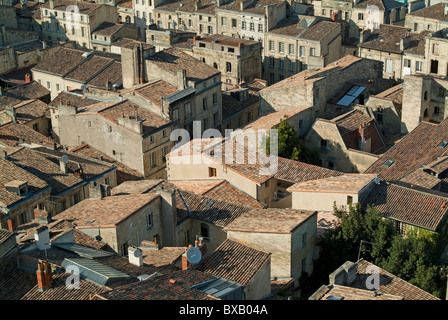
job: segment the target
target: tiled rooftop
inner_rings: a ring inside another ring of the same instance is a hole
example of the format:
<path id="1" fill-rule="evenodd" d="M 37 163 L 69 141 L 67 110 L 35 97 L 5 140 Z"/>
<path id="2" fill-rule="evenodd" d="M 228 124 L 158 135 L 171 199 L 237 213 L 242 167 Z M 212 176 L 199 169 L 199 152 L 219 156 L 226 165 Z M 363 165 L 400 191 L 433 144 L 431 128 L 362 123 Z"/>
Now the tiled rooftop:
<path id="1" fill-rule="evenodd" d="M 403 95 L 403 88 L 401 84 L 394 86 L 376 95 L 375 96 L 375 97 L 382 98 L 390 100 L 394 102 L 394 104 L 401 106 L 402 105 Z"/>
<path id="2" fill-rule="evenodd" d="M 26 100 L 37 99 L 41 99 L 45 97 L 50 95 L 50 91 L 49 91 L 41 85 L 35 81 L 31 82 L 14 86 L 4 91 L 3 96 L 0 96 L 0 111 L 4 110 L 4 107 L 8 105 L 13 106 Z"/>
<path id="3" fill-rule="evenodd" d="M 344 175 L 322 179 L 315 180 L 311 180 L 295 184 L 287 189 L 288 191 L 313 192 L 336 193 L 357 193 L 374 180 L 377 175 L 373 174 L 344 174 Z"/>
<path id="4" fill-rule="evenodd" d="M 0 204 L 5 207 L 7 207 L 22 200 L 23 198 L 16 194 L 6 190 L 5 185 L 6 184 L 12 181 L 19 179 L 22 181 L 27 181 L 28 185 L 28 190 L 32 193 L 36 193 L 48 187 L 48 184 L 44 180 L 37 177 L 37 176 L 7 160 L 0 159 Z"/>
<path id="5" fill-rule="evenodd" d="M 79 289 L 67 289 L 66 282 L 69 274 L 65 273 L 53 274 L 53 286 L 50 288 L 42 292 L 38 291 L 37 284 L 37 278 L 35 274 L 24 272 L 16 269 L 10 276 L 0 283 L 0 295 L 3 300 L 89 300 L 94 295 L 103 291 L 104 289 L 84 279 L 80 279 L 79 285 Z"/>
<path id="6" fill-rule="evenodd" d="M 86 14 L 90 15 L 91 14 L 102 5 L 100 4 L 90 2 L 82 1 L 78 3 L 77 4 L 77 5 L 79 9 L 79 14 Z M 55 0 L 54 3 L 54 10 L 63 11 L 67 11 L 67 7 L 73 5 L 73 1 L 67 0 Z M 49 1 L 41 6 L 41 8 L 45 9 L 49 9 L 50 7 Z"/>
<path id="7" fill-rule="evenodd" d="M 195 270 L 178 271 L 170 272 L 153 278 L 119 287 L 113 290 L 102 293 L 96 299 L 107 300 L 217 300 L 214 297 L 192 288 L 191 286 L 211 280 L 216 278 L 214 276 Z"/>
<path id="8" fill-rule="evenodd" d="M 27 100 L 14 105 L 15 113 L 15 120 L 19 123 L 23 124 L 34 120 L 38 118 L 45 117 L 49 118 L 50 116 L 48 105 L 40 100 L 36 99 L 31 100 Z"/>
<path id="9" fill-rule="evenodd" d="M 61 104 L 70 104 L 71 106 L 75 106 L 79 108 L 80 109 L 83 107 L 97 103 L 98 103 L 98 100 L 96 100 L 88 98 L 80 92 L 70 91 L 71 92 L 65 91 L 61 91 L 49 104 L 49 106 L 52 107 L 56 108 Z"/>
<path id="10" fill-rule="evenodd" d="M 310 300 L 403 300 L 403 297 L 395 295 L 387 294 L 382 294 L 374 295 L 373 291 L 362 289 L 354 288 L 346 286 L 336 285 L 326 285 L 321 287 L 318 291 L 314 293 Z"/>
<path id="11" fill-rule="evenodd" d="M 148 180 L 130 181 L 126 181 L 111 189 L 111 195 L 139 194 L 146 193 L 164 181 L 161 179 L 155 179 L 153 180 Z"/>
<path id="12" fill-rule="evenodd" d="M 289 119 L 303 111 L 309 109 L 308 107 L 306 108 L 290 109 L 277 111 L 273 112 L 263 115 L 251 122 L 246 125 L 242 128 L 243 130 L 247 129 L 251 129 L 256 130 L 264 129 L 268 130 L 280 124 L 281 121 Z"/>
<path id="13" fill-rule="evenodd" d="M 340 26 L 340 24 L 335 22 L 327 21 L 321 21 L 306 29 L 305 30 L 300 36 L 300 38 L 302 38 L 310 40 L 318 40 L 320 41 L 324 39 L 334 30 Z"/>
<path id="14" fill-rule="evenodd" d="M 213 254 L 200 262 L 197 267 L 198 270 L 214 275 L 214 276 L 224 278 L 245 286 L 249 284 L 268 261 L 270 256 L 269 252 L 262 251 L 246 245 L 237 241 L 226 239 L 213 253 Z"/>
<path id="15" fill-rule="evenodd" d="M 404 300 L 439 300 L 438 298 L 400 278 L 390 273 L 367 261 L 362 259 L 362 260 L 358 262 L 358 269 L 357 276 L 355 282 L 351 284 L 352 287 L 365 288 L 366 278 L 371 275 L 367 271 L 367 267 L 377 267 L 380 274 L 380 287 L 378 293 L 385 294 L 400 296 L 404 298 Z"/>
<path id="16" fill-rule="evenodd" d="M 249 206 L 255 208 L 263 208 L 264 206 L 255 199 L 243 191 L 234 186 L 225 180 L 182 180 L 178 181 L 169 181 L 179 189 L 202 195 L 216 199 L 243 206 Z"/>
<path id="17" fill-rule="evenodd" d="M 10 238 L 12 236 L 14 236 L 14 233 L 8 230 L 4 229 L 0 229 L 0 245 Z"/>
<path id="18" fill-rule="evenodd" d="M 151 265 L 155 267 L 159 267 L 173 264 L 180 260 L 182 255 L 186 252 L 184 247 L 164 247 L 158 250 L 151 249 L 147 249 L 140 247 L 142 251 L 143 258 L 143 262 L 148 265 Z"/>
<path id="19" fill-rule="evenodd" d="M 282 19 L 278 24 L 269 31 L 269 33 L 277 34 L 296 37 L 300 35 L 305 29 L 301 24 L 299 21 L 287 19 Z"/>
<path id="20" fill-rule="evenodd" d="M 111 36 L 121 29 L 124 25 L 124 24 L 119 23 L 103 22 L 103 23 L 99 25 L 96 29 L 92 31 L 92 34 L 96 35 L 105 36 Z"/>
<path id="21" fill-rule="evenodd" d="M 380 174 L 382 180 L 397 180 L 421 167 L 430 163 L 436 160 L 446 152 L 448 145 L 444 147 L 438 146 L 443 140 L 448 141 L 448 120 L 444 120 L 439 124 L 435 124 L 427 122 L 422 122 L 412 131 L 405 136 L 385 153 L 364 172 Z M 384 165 L 387 160 L 393 161 L 392 165 L 388 167 Z"/>
<path id="22" fill-rule="evenodd" d="M 225 231 L 257 232 L 260 233 L 291 233 L 302 224 L 315 215 L 317 216 L 317 211 L 305 211 L 290 209 L 278 209 L 270 208 L 268 209 L 255 209 L 242 215 L 224 228 Z"/>
<path id="23" fill-rule="evenodd" d="M 70 152 L 86 157 L 99 160 L 108 163 L 117 167 L 117 185 L 125 181 L 134 180 L 138 180 L 143 179 L 143 175 L 132 169 L 117 161 L 113 158 L 109 156 L 94 148 L 87 144 L 82 145 L 69 149 Z"/>
<path id="24" fill-rule="evenodd" d="M 359 129 L 362 124 L 367 123 L 373 122 L 373 119 L 368 116 L 361 111 L 356 109 L 330 120 L 336 124 L 341 134 L 342 135 Z"/>
<path id="25" fill-rule="evenodd" d="M 249 46 L 258 43 L 258 41 L 251 40 L 222 35 L 220 34 L 212 34 L 214 35 L 210 35 L 197 39 L 197 41 L 202 42 L 211 42 L 229 46 L 239 47 L 240 46 Z"/>
<path id="26" fill-rule="evenodd" d="M 176 87 L 163 80 L 158 80 L 153 82 L 146 84 L 124 91 L 123 93 L 131 91 L 143 97 L 149 101 L 156 105 L 160 108 L 162 107 L 162 99 L 167 97 L 178 92 Z"/>
<path id="27" fill-rule="evenodd" d="M 259 102 L 258 89 L 257 91 L 250 89 L 248 91 L 248 97 L 245 101 L 241 101 L 233 96 L 231 92 L 227 91 L 223 91 L 222 96 L 222 113 L 223 121 L 237 115 L 241 111 L 245 110 L 245 109 L 250 107 Z"/>
<path id="28" fill-rule="evenodd" d="M 399 179 L 399 181 L 413 185 L 419 186 L 425 188 L 432 189 L 436 187 L 440 184 L 442 180 L 426 172 L 419 168 Z"/>
<path id="29" fill-rule="evenodd" d="M 296 87 L 304 85 L 307 83 L 311 83 L 316 81 L 324 77 L 325 72 L 331 69 L 336 68 L 342 70 L 347 67 L 358 62 L 363 60 L 363 58 L 357 57 L 351 55 L 347 55 L 342 58 L 318 70 L 305 70 L 292 76 L 287 78 L 261 90 L 261 92 L 266 91 L 276 90 L 281 88 L 283 89 Z"/>
<path id="30" fill-rule="evenodd" d="M 170 48 L 158 52 L 152 56 L 147 59 L 158 67 L 166 71 L 176 75 L 178 70 L 181 69 L 186 70 L 186 75 L 187 81 L 195 82 L 204 80 L 205 79 L 219 74 L 218 70 L 206 64 L 199 60 L 194 58 L 190 55 L 178 49 L 174 48 Z"/>
<path id="31" fill-rule="evenodd" d="M 407 14 L 411 17 L 415 16 L 416 17 L 422 17 L 422 18 L 438 20 L 444 21 L 448 21 L 448 15 L 444 15 L 444 8 L 445 4 L 443 3 L 439 3 L 434 5 L 417 10 Z"/>
<path id="32" fill-rule="evenodd" d="M 44 144 L 52 140 L 31 128 L 23 124 L 10 122 L 0 126 L 0 144 L 6 146 L 14 147 L 21 143 L 22 143 L 22 138 L 24 143 L 33 144 Z"/>
<path id="33" fill-rule="evenodd" d="M 387 217 L 412 225 L 433 231 L 437 231 L 441 225 L 442 220 L 445 218 L 448 210 L 448 198 L 442 193 L 427 189 L 396 182 L 396 183 L 382 182 L 375 186 L 364 201 L 364 205 L 372 205 L 382 214 Z"/>
<path id="34" fill-rule="evenodd" d="M 119 195 L 111 197 L 107 197 L 102 199 L 86 199 L 55 216 L 56 219 L 65 219 L 71 221 L 79 227 L 84 227 L 86 228 L 95 227 L 116 226 L 125 219 L 139 210 L 151 204 L 156 199 L 160 197 L 159 195 L 151 194 L 135 194 L 131 195 Z"/>
<path id="35" fill-rule="evenodd" d="M 375 6 L 379 8 L 381 10 L 389 10 L 400 7 L 405 6 L 405 4 L 401 2 L 393 0 L 361 0 L 353 7 L 358 8 L 366 8 L 369 6 Z"/>

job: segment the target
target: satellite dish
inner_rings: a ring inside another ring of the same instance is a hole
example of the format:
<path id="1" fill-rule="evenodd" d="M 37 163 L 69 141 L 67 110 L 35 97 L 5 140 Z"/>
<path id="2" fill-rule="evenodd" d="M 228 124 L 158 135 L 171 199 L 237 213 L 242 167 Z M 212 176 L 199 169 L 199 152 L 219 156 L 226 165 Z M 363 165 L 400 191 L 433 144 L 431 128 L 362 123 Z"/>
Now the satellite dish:
<path id="1" fill-rule="evenodd" d="M 139 257 L 140 257 L 142 253 L 141 250 L 138 249 L 133 252 L 134 257 L 138 258 Z"/>
<path id="2" fill-rule="evenodd" d="M 61 161 L 64 163 L 68 163 L 69 159 L 67 155 L 63 155 L 61 158 Z"/>
<path id="3" fill-rule="evenodd" d="M 202 258 L 202 254 L 200 250 L 196 247 L 192 247 L 188 249 L 186 254 L 187 258 L 187 260 L 191 263 L 196 264 L 200 262 Z"/>

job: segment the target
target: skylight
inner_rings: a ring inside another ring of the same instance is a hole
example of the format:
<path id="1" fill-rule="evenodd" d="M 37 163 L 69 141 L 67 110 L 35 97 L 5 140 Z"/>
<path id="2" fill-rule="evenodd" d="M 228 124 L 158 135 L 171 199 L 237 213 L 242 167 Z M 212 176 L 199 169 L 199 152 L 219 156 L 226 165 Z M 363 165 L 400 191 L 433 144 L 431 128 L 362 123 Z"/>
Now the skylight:
<path id="1" fill-rule="evenodd" d="M 381 165 L 387 167 L 391 167 L 395 162 L 392 160 L 387 160 Z"/>
<path id="2" fill-rule="evenodd" d="M 442 140 L 438 146 L 440 148 L 445 148 L 448 144 L 448 142 L 444 140 Z"/>

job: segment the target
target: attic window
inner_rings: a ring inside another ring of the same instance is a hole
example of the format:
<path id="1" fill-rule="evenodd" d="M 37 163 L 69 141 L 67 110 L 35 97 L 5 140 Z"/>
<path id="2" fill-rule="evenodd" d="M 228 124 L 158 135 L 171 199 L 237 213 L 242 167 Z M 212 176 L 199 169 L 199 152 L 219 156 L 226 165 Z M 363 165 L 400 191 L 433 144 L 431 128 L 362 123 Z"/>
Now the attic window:
<path id="1" fill-rule="evenodd" d="M 437 146 L 440 148 L 445 148 L 448 144 L 448 142 L 444 140 Z"/>
<path id="2" fill-rule="evenodd" d="M 6 190 L 19 196 L 24 196 L 27 192 L 28 194 L 28 185 L 26 181 L 23 181 L 15 180 L 5 184 L 5 186 Z"/>
<path id="3" fill-rule="evenodd" d="M 387 160 L 381 165 L 387 167 L 388 167 L 388 168 L 392 166 L 395 162 L 391 160 Z"/>

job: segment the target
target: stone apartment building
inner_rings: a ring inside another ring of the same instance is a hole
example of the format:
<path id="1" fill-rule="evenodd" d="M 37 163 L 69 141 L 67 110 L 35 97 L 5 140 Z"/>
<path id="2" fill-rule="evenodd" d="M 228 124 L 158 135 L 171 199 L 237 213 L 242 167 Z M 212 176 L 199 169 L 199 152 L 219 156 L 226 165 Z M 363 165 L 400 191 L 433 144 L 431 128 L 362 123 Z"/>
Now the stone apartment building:
<path id="1" fill-rule="evenodd" d="M 359 44 L 359 56 L 362 57 L 377 60 L 382 62 L 384 67 L 383 74 L 384 78 L 401 79 L 407 74 L 422 71 L 424 57 L 426 32 L 411 35 L 409 29 L 404 27 L 388 25 L 381 25 L 375 31 L 365 30 L 361 32 Z M 411 65 L 414 66 L 415 71 L 411 69 Z"/>
<path id="2" fill-rule="evenodd" d="M 91 38 L 91 45 L 92 49 L 96 51 L 111 52 L 111 47 L 115 41 L 123 38 L 130 39 L 137 39 L 136 30 L 127 25 L 122 23 L 118 23 L 104 22 L 92 31 Z"/>
<path id="3" fill-rule="evenodd" d="M 300 16 L 299 21 L 283 20 L 275 27 L 265 34 L 265 41 L 266 47 L 264 51 L 263 64 L 263 78 L 271 84 L 280 81 L 306 69 L 312 70 L 321 68 L 342 57 L 341 45 L 342 41 L 341 32 L 341 26 L 339 23 L 327 21 L 319 21 L 313 17 Z"/>
<path id="4" fill-rule="evenodd" d="M 344 172 L 363 172 L 379 158 L 374 153 L 384 147 L 385 143 L 376 125 L 376 121 L 362 111 L 360 107 L 355 109 L 335 118 L 329 120 L 317 118 L 309 131 L 306 135 L 304 141 L 309 148 L 318 150 L 320 155 L 321 165 L 329 168 Z"/>
<path id="5" fill-rule="evenodd" d="M 156 51 L 160 51 L 171 47 L 177 44 L 187 42 L 193 39 L 196 35 L 196 33 L 192 31 L 188 31 L 173 29 L 158 29 L 151 26 L 146 31 L 146 43 L 154 46 Z"/>
<path id="6" fill-rule="evenodd" d="M 261 43 L 256 41 L 241 39 L 228 36 L 223 36 L 218 34 L 214 34 L 203 38 L 199 37 L 194 37 L 193 57 L 217 69 L 221 72 L 221 79 L 225 87 L 232 88 L 244 81 L 248 84 L 257 78 L 261 78 Z"/>
<path id="7" fill-rule="evenodd" d="M 368 29 L 373 30 L 378 28 L 382 24 L 394 24 L 405 19 L 408 4 L 399 1 L 375 0 L 361 0 L 349 1 L 327 0 L 319 0 L 314 2 L 314 15 L 330 18 L 335 17 L 339 21 L 344 23 L 343 37 L 350 38 L 354 37 L 358 39 L 362 30 Z"/>
<path id="8" fill-rule="evenodd" d="M 448 76 L 448 28 L 444 28 L 436 32 L 429 33 L 425 38 L 425 59 L 423 62 L 423 72 L 428 74 L 435 75 L 442 77 Z"/>
<path id="9" fill-rule="evenodd" d="M 107 56 L 92 53 L 81 50 L 68 48 L 62 48 L 31 68 L 32 78 L 51 92 L 51 98 L 53 99 L 61 92 L 65 90 L 70 91 L 76 89 L 85 89 L 87 86 L 107 90 L 111 90 L 122 86 L 122 64 L 118 61 L 120 56 L 111 54 Z"/>
<path id="10" fill-rule="evenodd" d="M 86 143 L 141 174 L 146 178 L 165 178 L 165 155 L 171 150 L 172 144 L 170 137 L 173 123 L 128 100 L 116 100 L 114 101 L 102 101 L 79 108 L 75 105 L 59 104 L 58 110 L 57 123 L 59 140 L 61 144 L 70 147 L 75 147 Z"/>
<path id="11" fill-rule="evenodd" d="M 276 111 L 290 109 L 306 108 L 311 107 L 313 112 L 309 115 L 310 119 L 305 119 L 308 123 L 312 123 L 317 117 L 327 118 L 327 103 L 334 98 L 338 104 L 338 96 L 342 97 L 346 93 L 358 82 L 365 83 L 382 77 L 382 66 L 380 62 L 374 60 L 356 57 L 348 55 L 318 70 L 306 70 L 265 88 L 260 91 L 260 114 Z M 367 92 L 363 92 L 363 99 L 367 99 Z M 353 97 L 350 102 L 354 101 L 358 97 Z"/>
<path id="12" fill-rule="evenodd" d="M 405 23 L 405 27 L 409 28 L 413 32 L 418 33 L 424 31 L 436 32 L 442 29 L 448 28 L 448 7 L 446 3 L 442 2 L 433 5 L 422 8 L 422 9 L 411 12 L 406 15 Z"/>
<path id="13" fill-rule="evenodd" d="M 171 48 L 155 53 L 148 50 L 137 44 L 122 50 L 123 71 L 123 88 L 130 88 L 135 85 L 162 79 L 167 83 L 176 88 L 178 92 L 168 97 L 162 102 L 163 116 L 173 122 L 173 128 L 186 128 L 191 135 L 193 129 L 193 120 L 201 123 L 201 133 L 207 129 L 212 128 L 220 129 L 222 122 L 222 108 L 221 73 L 216 69 L 182 51 L 175 48 Z"/>
<path id="14" fill-rule="evenodd" d="M 298 280 L 303 273 L 313 274 L 313 262 L 317 257 L 316 245 L 317 225 L 317 211 L 306 211 L 290 209 L 260 209 L 258 210 L 253 210 L 242 215 L 224 228 L 227 233 L 228 239 L 239 241 L 258 249 L 266 251 L 271 253 L 271 278 L 286 279 L 294 278 L 294 284 L 298 284 Z"/>
<path id="15" fill-rule="evenodd" d="M 119 20 L 116 8 L 114 6 L 83 1 L 76 1 L 75 3 L 65 0 L 51 0 L 40 6 L 42 31 L 44 39 L 52 41 L 74 41 L 77 47 L 92 49 L 91 36 L 93 31 L 99 27 L 103 22 L 115 23 Z"/>

